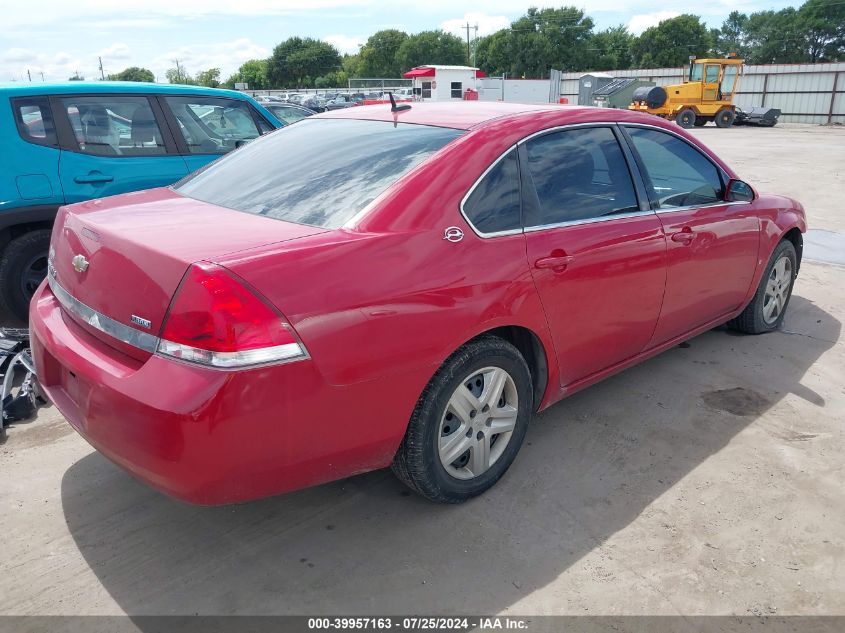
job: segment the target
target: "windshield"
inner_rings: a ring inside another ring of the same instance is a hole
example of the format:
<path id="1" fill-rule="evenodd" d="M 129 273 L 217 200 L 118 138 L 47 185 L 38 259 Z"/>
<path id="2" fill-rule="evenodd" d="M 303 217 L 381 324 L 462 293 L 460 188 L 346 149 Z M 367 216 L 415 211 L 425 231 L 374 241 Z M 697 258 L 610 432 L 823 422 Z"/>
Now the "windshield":
<path id="1" fill-rule="evenodd" d="M 340 227 L 365 207 L 399 178 L 461 134 L 464 130 L 378 121 L 318 119 L 306 119 L 255 141 L 183 180 L 173 188 L 181 194 L 195 199 L 240 211 L 292 222 L 332 229 Z"/>

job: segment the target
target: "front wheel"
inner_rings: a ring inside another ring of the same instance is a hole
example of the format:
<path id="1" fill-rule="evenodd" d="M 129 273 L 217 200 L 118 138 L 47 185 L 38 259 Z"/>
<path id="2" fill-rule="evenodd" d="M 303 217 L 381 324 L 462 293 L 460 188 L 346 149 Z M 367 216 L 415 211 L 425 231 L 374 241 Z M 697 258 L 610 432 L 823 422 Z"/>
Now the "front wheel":
<path id="1" fill-rule="evenodd" d="M 687 108 L 682 110 L 676 115 L 675 119 L 679 126 L 683 128 L 688 129 L 694 127 L 697 117 L 695 112 L 691 109 Z"/>
<path id="2" fill-rule="evenodd" d="M 789 240 L 783 240 L 777 246 L 769 262 L 753 299 L 740 315 L 728 322 L 728 326 L 738 331 L 751 334 L 759 334 L 775 330 L 781 325 L 790 299 L 797 269 L 797 258 L 794 246 Z"/>
<path id="3" fill-rule="evenodd" d="M 445 503 L 459 503 L 482 493 L 495 484 L 512 463 L 523 441 L 533 407 L 531 374 L 523 357 L 513 345 L 498 337 L 486 336 L 466 344 L 451 356 L 430 381 L 417 404 L 402 442 L 392 464 L 393 472 L 408 486 L 430 500 Z"/>

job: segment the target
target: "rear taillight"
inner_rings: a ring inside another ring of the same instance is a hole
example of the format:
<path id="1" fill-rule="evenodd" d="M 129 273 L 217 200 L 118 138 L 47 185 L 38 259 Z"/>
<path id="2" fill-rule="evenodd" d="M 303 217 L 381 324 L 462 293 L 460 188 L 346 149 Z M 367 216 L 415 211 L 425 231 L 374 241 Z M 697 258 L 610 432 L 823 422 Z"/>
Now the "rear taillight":
<path id="1" fill-rule="evenodd" d="M 307 358 L 307 352 L 289 324 L 279 312 L 219 266 L 202 263 L 191 267 L 177 290 L 166 319 L 157 349 L 157 353 L 186 361 L 219 368 L 237 368 Z"/>

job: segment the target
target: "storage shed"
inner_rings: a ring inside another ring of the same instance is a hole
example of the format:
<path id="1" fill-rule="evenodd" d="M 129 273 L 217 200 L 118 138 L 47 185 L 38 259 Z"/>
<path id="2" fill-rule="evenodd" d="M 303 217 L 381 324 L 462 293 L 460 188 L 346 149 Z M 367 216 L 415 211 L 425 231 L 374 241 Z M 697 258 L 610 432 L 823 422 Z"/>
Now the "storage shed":
<path id="1" fill-rule="evenodd" d="M 463 100 L 467 89 L 478 91 L 480 86 L 477 80 L 486 77 L 485 73 L 477 68 L 466 66 L 440 65 L 425 65 L 416 67 L 405 73 L 403 77 L 413 79 L 414 98 L 422 100 L 440 101 Z"/>

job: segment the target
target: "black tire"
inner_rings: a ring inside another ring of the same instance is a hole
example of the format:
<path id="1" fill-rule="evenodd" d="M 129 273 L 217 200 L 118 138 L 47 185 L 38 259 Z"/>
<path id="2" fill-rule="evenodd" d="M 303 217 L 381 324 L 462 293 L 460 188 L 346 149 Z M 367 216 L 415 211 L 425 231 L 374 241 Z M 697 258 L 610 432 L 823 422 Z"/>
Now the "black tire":
<path id="1" fill-rule="evenodd" d="M 695 128 L 696 127 L 701 127 L 705 126 L 708 122 L 708 120 L 704 118 L 700 117 L 697 117 L 694 123 Z"/>
<path id="2" fill-rule="evenodd" d="M 728 322 L 728 327 L 737 331 L 749 334 L 759 334 L 773 331 L 779 328 L 784 318 L 792 292 L 797 269 L 797 255 L 793 244 L 788 240 L 782 240 L 775 249 L 768 263 L 757 290 L 753 298 L 740 315 Z M 776 319 L 767 321 L 764 315 L 764 309 L 767 305 L 766 298 L 766 289 L 776 264 L 783 257 L 788 258 L 791 272 L 785 301 L 778 313 Z"/>
<path id="3" fill-rule="evenodd" d="M 734 122 L 735 118 L 735 112 L 730 109 L 723 109 L 718 112 L 715 117 L 715 122 L 717 127 L 722 128 L 727 128 L 732 126 Z"/>
<path id="4" fill-rule="evenodd" d="M 450 356 L 432 378 L 423 392 L 411 417 L 408 427 L 392 464 L 392 469 L 398 478 L 413 490 L 430 500 L 442 503 L 460 503 L 484 492 L 495 484 L 512 463 L 523 441 L 534 406 L 531 374 L 525 360 L 515 347 L 503 339 L 493 336 L 485 336 L 467 343 Z M 441 422 L 444 418 L 449 400 L 461 384 L 475 372 L 488 367 L 502 368 L 511 376 L 518 395 L 516 423 L 505 449 L 487 471 L 470 479 L 460 479 L 451 475 L 442 464 L 438 449 L 441 431 Z"/>
<path id="5" fill-rule="evenodd" d="M 28 320 L 29 303 L 38 285 L 47 275 L 47 260 L 51 231 L 44 229 L 27 233 L 11 241 L 6 247 L 0 260 L 0 307 L 24 323 Z"/>
<path id="6" fill-rule="evenodd" d="M 682 110 L 676 115 L 675 119 L 678 125 L 683 128 L 688 129 L 694 127 L 696 120 L 696 113 L 691 109 L 687 108 Z"/>

